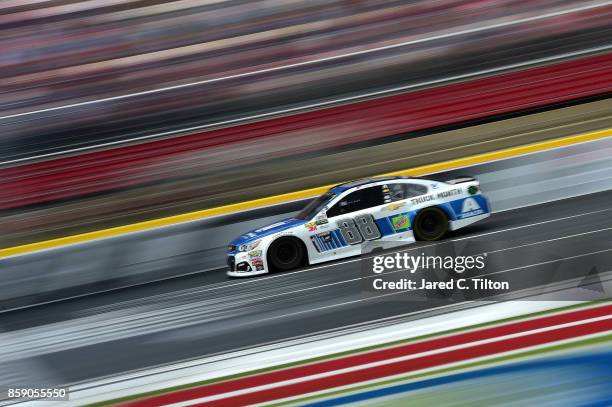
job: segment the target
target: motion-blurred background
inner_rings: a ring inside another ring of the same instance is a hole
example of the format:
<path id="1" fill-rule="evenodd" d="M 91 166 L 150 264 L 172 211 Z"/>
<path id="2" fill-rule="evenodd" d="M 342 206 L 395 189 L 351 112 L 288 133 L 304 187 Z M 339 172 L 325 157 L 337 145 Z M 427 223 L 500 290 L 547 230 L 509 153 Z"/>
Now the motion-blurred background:
<path id="1" fill-rule="evenodd" d="M 612 0 L 2 0 L 0 8 L 0 386 L 73 385 L 76 406 L 211 379 L 293 361 L 368 346 L 485 323 L 506 324 L 506 320 L 595 299 L 610 299 L 612 252 L 612 137 Z M 226 244 L 239 234 L 292 215 L 311 196 L 304 192 L 251 211 L 218 210 L 218 216 L 164 224 L 159 218 L 401 170 L 411 174 L 416 166 L 445 180 L 468 173 L 478 177 L 495 213 L 489 219 L 450 237 L 472 242 L 483 236 L 500 247 L 494 253 L 512 267 L 502 271 L 519 286 L 491 308 L 484 302 L 397 301 L 406 292 L 364 299 L 360 294 L 363 277 L 356 259 L 327 263 L 308 270 L 237 281 L 226 278 Z M 494 377 L 469 379 L 402 398 L 397 402 L 489 404 L 595 405 L 610 396 L 610 305 L 587 306 L 570 320 L 562 308 L 554 324 L 542 316 L 541 346 L 519 370 L 493 369 Z M 507 330 L 486 339 L 493 356 L 507 352 L 506 339 L 528 349 L 535 325 L 528 321 L 509 339 Z M 581 357 L 535 362 L 555 345 Z M 515 151 L 497 161 L 465 159 L 503 149 Z M 468 361 L 475 339 L 467 338 L 458 352 Z M 139 230 L 110 228 L 153 219 Z M 372 336 L 373 328 L 394 336 Z M 406 371 L 417 368 L 406 358 Z"/>
<path id="2" fill-rule="evenodd" d="M 6 0 L 0 5 L 0 246 L 13 245 L 326 184 L 405 167 L 405 161 L 394 165 L 373 150 L 339 159 L 334 154 L 447 130 L 559 103 L 598 98 L 610 90 L 610 60 L 605 53 L 612 37 L 612 6 L 605 1 L 432 0 L 428 1 L 358 0 L 331 1 L 305 0 L 218 1 L 194 0 L 52 1 Z M 454 157 L 450 154 L 411 160 L 414 165 Z M 412 149 L 397 152 L 407 157 Z M 415 148 L 427 146 L 425 138 Z M 438 150 L 440 143 L 425 149 Z"/>

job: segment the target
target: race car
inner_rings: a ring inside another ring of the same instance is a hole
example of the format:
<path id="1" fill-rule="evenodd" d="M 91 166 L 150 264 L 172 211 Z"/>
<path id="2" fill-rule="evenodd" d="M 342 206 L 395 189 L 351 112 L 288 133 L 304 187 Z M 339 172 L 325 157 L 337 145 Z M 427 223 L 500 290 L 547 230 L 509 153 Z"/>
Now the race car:
<path id="1" fill-rule="evenodd" d="M 383 243 L 388 248 L 420 241 L 435 241 L 443 238 L 449 230 L 456 230 L 488 217 L 490 213 L 489 203 L 480 190 L 480 183 L 474 177 L 462 177 L 443 182 L 419 178 L 399 177 L 378 177 L 358 180 L 338 185 L 311 201 L 296 216 L 245 233 L 230 243 L 227 253 L 228 275 L 232 277 L 243 277 L 263 274 L 273 271 L 287 271 L 305 266 L 361 254 L 368 243 Z"/>

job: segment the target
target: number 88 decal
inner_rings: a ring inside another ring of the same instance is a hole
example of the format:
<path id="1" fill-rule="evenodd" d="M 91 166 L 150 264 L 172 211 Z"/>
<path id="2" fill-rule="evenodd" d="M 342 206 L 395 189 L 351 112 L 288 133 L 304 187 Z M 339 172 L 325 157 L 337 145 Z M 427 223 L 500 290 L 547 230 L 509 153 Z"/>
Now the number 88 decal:
<path id="1" fill-rule="evenodd" d="M 372 240 L 379 239 L 381 235 L 380 231 L 374 220 L 373 216 L 369 214 L 365 214 L 354 217 L 354 219 L 350 218 L 339 220 L 337 222 L 337 226 L 339 227 L 341 234 L 348 244 L 353 245 L 358 244 L 366 240 Z"/>

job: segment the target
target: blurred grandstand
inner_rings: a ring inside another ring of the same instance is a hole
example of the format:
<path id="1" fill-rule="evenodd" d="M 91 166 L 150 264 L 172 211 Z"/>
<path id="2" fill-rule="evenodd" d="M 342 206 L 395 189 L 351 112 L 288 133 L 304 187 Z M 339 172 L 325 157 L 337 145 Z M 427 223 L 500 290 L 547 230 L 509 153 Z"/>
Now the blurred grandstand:
<path id="1" fill-rule="evenodd" d="M 247 1 L 69 1 L 8 1 L 0 4 L 0 88 L 0 121 L 2 158 L 26 157 L 35 153 L 94 142 L 99 139 L 122 138 L 154 129 L 174 130 L 193 125 L 355 92 L 464 72 L 574 49 L 584 48 L 605 40 L 612 9 L 600 1 L 437 0 L 433 1 L 363 0 L 344 1 L 278 0 Z M 111 98 L 151 91 L 128 98 Z M 90 106 L 78 104 L 99 100 Z"/>
<path id="2" fill-rule="evenodd" d="M 430 1 L 355 0 L 351 1 L 270 0 L 254 1 L 65 0 L 61 1 L 7 1 L 0 3 L 0 205 L 4 244 L 29 241 L 37 229 L 44 238 L 77 232 L 279 193 L 363 175 L 352 170 L 352 163 L 330 159 L 332 153 L 386 142 L 383 137 L 406 137 L 438 131 L 442 125 L 466 126 L 466 121 L 564 101 L 581 102 L 585 96 L 604 97 L 610 90 L 608 59 L 563 66 L 564 60 L 603 53 L 610 47 L 612 7 L 607 1 L 434 0 Z M 269 122 L 270 118 L 326 108 L 414 90 L 401 99 L 372 104 L 378 110 L 359 110 L 347 104 L 343 120 L 311 115 L 308 121 Z M 481 90 L 466 93 L 480 76 L 490 76 L 479 105 L 473 105 L 469 114 L 455 108 L 461 101 L 476 100 Z M 567 67 L 562 70 L 529 71 L 518 80 L 493 76 L 544 64 Z M 545 90 L 525 96 L 511 92 L 550 81 Z M 256 127 L 233 127 L 231 136 L 210 131 L 251 122 Z M 449 89 L 441 87 L 458 82 L 470 84 Z M 162 139 L 171 140 L 161 147 L 149 142 Z M 496 95 L 507 97 L 504 103 L 493 101 Z M 556 77 L 565 78 L 565 84 L 555 83 Z M 498 89 L 510 82 L 514 89 Z"/>

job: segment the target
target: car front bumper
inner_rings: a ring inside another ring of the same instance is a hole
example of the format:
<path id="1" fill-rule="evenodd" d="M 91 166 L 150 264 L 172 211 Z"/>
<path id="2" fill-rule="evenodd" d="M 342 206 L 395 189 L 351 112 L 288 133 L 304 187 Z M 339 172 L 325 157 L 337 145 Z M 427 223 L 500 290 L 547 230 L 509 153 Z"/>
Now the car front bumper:
<path id="1" fill-rule="evenodd" d="M 231 277 L 247 277 L 264 274 L 268 272 L 265 267 L 262 257 L 254 257 L 245 252 L 239 252 L 237 253 L 228 253 L 227 260 L 228 268 L 227 275 Z"/>
<path id="2" fill-rule="evenodd" d="M 245 272 L 239 271 L 227 271 L 227 275 L 230 277 L 236 277 L 241 278 L 254 276 L 264 274 L 268 273 L 267 272 L 266 270 L 261 270 L 257 271 L 249 271 Z"/>

